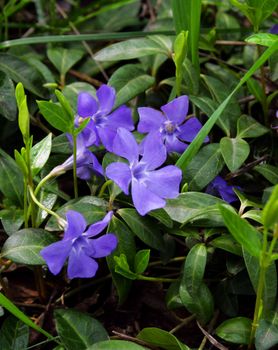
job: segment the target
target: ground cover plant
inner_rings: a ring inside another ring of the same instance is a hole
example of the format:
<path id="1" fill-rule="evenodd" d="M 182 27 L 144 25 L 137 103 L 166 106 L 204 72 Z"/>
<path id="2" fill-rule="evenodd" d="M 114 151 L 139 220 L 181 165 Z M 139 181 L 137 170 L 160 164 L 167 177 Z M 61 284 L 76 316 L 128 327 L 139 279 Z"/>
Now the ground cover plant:
<path id="1" fill-rule="evenodd" d="M 278 257 L 278 155 L 277 151 L 278 109 L 277 101 L 278 55 L 277 0 L 176 0 L 52 1 L 10 0 L 1 3 L 0 51 L 0 217 L 1 221 L 0 284 L 0 348 L 4 350 L 47 349 L 129 350 L 150 349 L 180 350 L 193 349 L 275 349 L 278 345 L 277 261 Z"/>

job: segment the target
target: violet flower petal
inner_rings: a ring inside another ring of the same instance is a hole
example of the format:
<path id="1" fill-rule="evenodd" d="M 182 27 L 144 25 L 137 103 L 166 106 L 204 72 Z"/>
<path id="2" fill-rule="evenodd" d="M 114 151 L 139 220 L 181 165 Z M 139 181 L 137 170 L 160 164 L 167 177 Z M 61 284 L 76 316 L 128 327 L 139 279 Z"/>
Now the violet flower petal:
<path id="1" fill-rule="evenodd" d="M 40 251 L 40 254 L 48 265 L 48 267 L 52 274 L 57 275 L 61 270 L 70 252 L 72 247 L 71 240 L 65 241 L 67 240 L 62 240 L 57 242 L 56 242 L 44 248 Z"/>
<path id="2" fill-rule="evenodd" d="M 95 260 L 88 256 L 82 248 L 78 249 L 74 249 L 70 252 L 68 264 L 68 276 L 70 279 L 77 278 L 87 278 L 94 277 L 98 268 L 98 264 Z"/>
<path id="3" fill-rule="evenodd" d="M 206 193 L 208 193 L 215 196 L 219 196 L 224 200 L 229 203 L 233 202 L 233 201 L 237 200 L 237 197 L 233 190 L 234 186 L 228 185 L 226 181 L 220 176 L 216 176 L 216 178 L 207 186 Z"/>
<path id="4" fill-rule="evenodd" d="M 117 237 L 113 234 L 112 233 L 108 233 L 96 239 L 92 240 L 90 240 L 90 247 L 88 250 L 87 254 L 90 256 L 94 258 L 101 258 L 110 255 L 117 246 L 118 241 Z M 89 253 L 92 252 L 94 253 Z"/>
<path id="5" fill-rule="evenodd" d="M 178 128 L 180 128 L 180 132 L 178 136 L 181 139 L 187 142 L 192 142 L 202 127 L 202 125 L 199 120 L 195 117 L 188 119 L 183 125 L 182 125 Z M 210 138 L 206 137 L 204 141 L 204 142 L 208 142 Z"/>
<path id="6" fill-rule="evenodd" d="M 79 236 L 83 233 L 86 228 L 87 224 L 83 216 L 83 215 L 76 211 L 72 210 L 68 210 L 66 214 L 67 226 L 65 230 L 64 236 L 64 240 L 71 240 Z"/>
<path id="7" fill-rule="evenodd" d="M 183 153 L 184 151 L 188 146 L 186 143 L 180 141 L 175 134 L 171 134 L 173 135 L 166 135 L 165 138 L 165 144 L 167 151 L 167 153 L 175 152 L 179 153 Z"/>
<path id="8" fill-rule="evenodd" d="M 110 179 L 114 181 L 122 190 L 124 193 L 128 195 L 129 191 L 128 189 L 131 181 L 131 171 L 128 165 L 124 163 L 118 162 L 114 162 L 116 163 L 109 164 L 106 169 L 106 176 Z"/>
<path id="9" fill-rule="evenodd" d="M 122 127 L 126 129 L 131 131 L 134 130 L 134 125 L 130 108 L 126 107 L 128 106 L 122 105 L 124 106 L 121 106 L 111 113 L 109 115 L 107 119 L 106 125 L 110 128 L 116 130 L 120 127 Z"/>
<path id="10" fill-rule="evenodd" d="M 132 183 L 132 197 L 134 205 L 139 214 L 143 216 L 152 210 L 164 207 L 166 203 L 165 200 L 164 200 L 157 195 L 152 192 L 142 183 L 133 178 Z"/>
<path id="11" fill-rule="evenodd" d="M 145 182 L 146 186 L 150 191 L 163 198 L 176 198 L 179 194 L 179 187 L 182 177 L 182 172 L 179 168 L 175 166 L 170 165 L 157 170 L 153 171 L 149 173 L 149 175 L 145 178 Z"/>
<path id="12" fill-rule="evenodd" d="M 84 232 L 84 236 L 88 237 L 92 237 L 95 236 L 101 232 L 106 228 L 110 221 L 113 215 L 113 211 L 109 211 L 103 219 L 89 226 L 89 227 L 85 233 Z"/>
<path id="13" fill-rule="evenodd" d="M 167 155 L 166 149 L 164 145 L 163 144 L 161 135 L 158 131 L 156 132 L 152 132 L 147 135 L 144 140 L 143 149 L 143 155 L 141 161 L 140 159 L 140 163 L 146 163 L 146 168 L 147 170 L 151 170 L 155 169 L 160 166 L 166 161 Z"/>
<path id="14" fill-rule="evenodd" d="M 87 117 L 89 117 L 96 113 L 97 109 L 98 109 L 98 105 L 95 99 L 90 93 L 86 92 L 81 92 L 78 94 L 77 105 L 77 111 L 78 115 L 84 118 Z"/>
<path id="15" fill-rule="evenodd" d="M 114 139 L 113 148 L 113 152 L 116 154 L 129 160 L 130 163 L 136 162 L 138 159 L 139 154 L 138 147 L 138 146 L 134 137 L 131 133 L 131 132 L 123 128 L 119 128 L 116 135 Z"/>
<path id="16" fill-rule="evenodd" d="M 138 112 L 140 119 L 139 124 L 138 122 L 137 130 L 142 133 L 145 133 L 160 129 L 161 125 L 166 121 L 166 119 L 161 112 L 149 107 L 140 107 L 142 108 L 138 108 Z"/>
<path id="17" fill-rule="evenodd" d="M 97 90 L 96 95 L 98 99 L 99 103 L 99 111 L 105 114 L 109 114 L 111 111 L 114 105 L 116 96 L 116 93 L 114 88 L 104 84 Z"/>
<path id="18" fill-rule="evenodd" d="M 182 123 L 185 119 L 188 112 L 189 103 L 188 98 L 189 97 L 185 95 L 177 98 L 176 98 L 167 104 L 161 107 L 161 109 L 169 120 L 174 122 L 178 124 L 178 125 Z"/>

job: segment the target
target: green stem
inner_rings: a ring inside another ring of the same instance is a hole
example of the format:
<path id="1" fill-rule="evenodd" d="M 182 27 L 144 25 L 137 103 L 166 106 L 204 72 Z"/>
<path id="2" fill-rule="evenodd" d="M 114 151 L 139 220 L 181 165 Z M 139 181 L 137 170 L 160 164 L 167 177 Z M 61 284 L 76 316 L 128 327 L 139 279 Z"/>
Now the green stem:
<path id="1" fill-rule="evenodd" d="M 167 278 L 160 278 L 152 277 L 141 275 L 137 275 L 137 279 L 139 280 L 143 280 L 153 282 L 169 282 L 169 283 L 177 281 L 177 279 Z"/>
<path id="2" fill-rule="evenodd" d="M 28 199 L 27 201 L 28 195 L 28 191 L 27 180 L 28 179 L 24 178 L 24 227 L 27 228 L 28 228 L 28 216 L 29 218 L 28 211 L 29 207 L 28 206 Z"/>
<path id="3" fill-rule="evenodd" d="M 49 214 L 53 216 L 57 219 L 59 225 L 66 223 L 64 222 L 66 221 L 62 218 L 56 213 L 46 207 L 41 203 L 36 198 L 32 188 L 29 186 L 28 185 L 30 195 L 34 203 L 43 210 L 47 212 Z"/>
<path id="4" fill-rule="evenodd" d="M 77 175 L 77 136 L 73 134 L 72 137 L 73 135 L 73 171 L 74 189 L 74 195 L 75 199 L 78 198 L 78 192 Z"/>
<path id="5" fill-rule="evenodd" d="M 99 193 L 98 197 L 102 197 L 104 193 L 104 192 L 109 185 L 113 183 L 113 181 L 111 180 L 107 180 L 102 186 L 99 192 Z"/>

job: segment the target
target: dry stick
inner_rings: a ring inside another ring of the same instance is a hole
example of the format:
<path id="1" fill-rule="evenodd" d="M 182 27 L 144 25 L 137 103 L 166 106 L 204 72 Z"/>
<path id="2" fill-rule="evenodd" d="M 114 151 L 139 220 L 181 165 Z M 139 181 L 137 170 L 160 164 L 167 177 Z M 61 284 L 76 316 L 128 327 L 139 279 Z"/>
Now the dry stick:
<path id="1" fill-rule="evenodd" d="M 156 350 L 160 350 L 157 347 L 153 346 L 146 342 L 137 338 L 115 331 L 113 331 L 111 332 L 117 336 L 117 338 L 118 338 L 126 340 L 131 341 L 138 344 L 150 348 L 148 349 Z"/>
<path id="2" fill-rule="evenodd" d="M 176 332 L 183 327 L 187 325 L 193 320 L 197 317 L 195 316 L 197 315 L 193 314 L 192 315 L 182 320 L 182 322 L 180 323 L 171 330 L 168 332 L 172 334 Z"/>
<path id="3" fill-rule="evenodd" d="M 213 329 L 219 315 L 219 311 L 217 310 L 215 313 L 208 326 L 208 332 L 204 330 L 201 326 L 197 320 L 197 324 L 199 328 L 205 336 L 204 337 L 198 349 L 199 350 L 203 350 L 207 340 L 208 340 L 216 347 L 221 350 L 229 350 L 225 347 L 209 334 Z"/>
<path id="4" fill-rule="evenodd" d="M 91 84 L 95 86 L 100 87 L 103 83 L 96 79 L 95 79 L 84 73 L 76 71 L 72 69 L 68 72 L 72 75 L 78 78 Z"/>
<path id="5" fill-rule="evenodd" d="M 216 40 L 215 43 L 217 45 L 234 46 L 256 46 L 256 44 L 242 41 L 234 41 L 220 40 Z"/>
<path id="6" fill-rule="evenodd" d="M 94 55 L 92 50 L 86 41 L 82 41 L 82 43 L 86 50 L 89 54 L 91 58 L 96 64 L 106 81 L 109 79 L 106 73 L 100 63 L 94 59 Z M 56 3 L 56 7 L 58 11 L 62 16 L 64 19 L 68 20 L 68 16 L 67 15 L 61 7 L 57 4 Z M 80 35 L 80 33 L 73 23 L 69 21 L 69 25 L 73 31 L 76 35 Z"/>

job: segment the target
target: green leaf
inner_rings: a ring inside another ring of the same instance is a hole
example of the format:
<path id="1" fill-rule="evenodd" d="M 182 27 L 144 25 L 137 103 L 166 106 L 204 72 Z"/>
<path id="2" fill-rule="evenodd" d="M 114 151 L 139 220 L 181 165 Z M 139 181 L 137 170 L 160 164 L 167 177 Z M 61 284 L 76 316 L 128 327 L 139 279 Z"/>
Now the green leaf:
<path id="1" fill-rule="evenodd" d="M 262 221 L 265 227 L 268 229 L 275 225 L 278 221 L 278 185 L 276 185 L 273 190 L 270 197 L 267 202 L 262 212 Z"/>
<path id="2" fill-rule="evenodd" d="M 95 56 L 95 60 L 100 61 L 109 61 L 126 60 L 130 59 L 137 58 L 149 55 L 164 54 L 167 56 L 171 56 L 171 40 L 167 37 L 163 37 L 164 42 L 159 41 L 154 39 L 154 35 L 146 38 L 131 39 L 110 45 L 99 51 L 97 53 Z"/>
<path id="3" fill-rule="evenodd" d="M 10 156 L 0 149 L 0 190 L 4 195 L 8 199 L 13 203 L 18 205 L 23 206 L 23 179 L 21 171 L 16 163 Z"/>
<path id="4" fill-rule="evenodd" d="M 183 282 L 189 294 L 194 298 L 198 293 L 200 286 L 203 281 L 204 274 L 207 260 L 207 251 L 205 245 L 201 243 L 193 246 L 190 250 L 186 258 L 185 265 L 184 264 Z"/>
<path id="5" fill-rule="evenodd" d="M 272 165 L 266 164 L 262 164 L 255 167 L 254 168 L 256 171 L 262 175 L 270 182 L 274 185 L 276 185 L 278 182 L 278 167 Z"/>
<path id="6" fill-rule="evenodd" d="M 277 275 L 276 266 L 273 260 L 268 267 L 266 271 L 264 282 L 264 289 L 263 304 L 262 315 L 266 315 L 270 311 L 272 310 L 274 306 L 276 301 L 277 291 Z M 260 264 L 259 260 L 255 257 L 251 256 L 248 252 L 243 249 L 243 254 L 246 267 L 252 284 L 255 292 L 257 291 L 258 282 L 259 280 Z"/>
<path id="7" fill-rule="evenodd" d="M 39 265 L 46 264 L 44 260 L 40 255 L 40 251 L 45 247 L 56 241 L 55 237 L 51 234 L 44 230 L 40 229 L 33 229 L 23 229 L 11 235 L 5 242 L 2 249 L 0 256 L 3 258 L 9 259 L 17 263 L 31 265 Z"/>
<path id="8" fill-rule="evenodd" d="M 173 220 L 183 224 L 190 223 L 208 227 L 215 226 L 223 226 L 223 220 L 217 204 L 226 203 L 222 200 L 209 194 L 196 192 L 185 192 L 187 193 L 182 193 L 175 199 L 168 200 L 165 208 L 164 209 L 167 213 Z"/>
<path id="9" fill-rule="evenodd" d="M 187 310 L 193 314 L 195 314 L 197 318 L 201 323 L 205 324 L 212 318 L 214 310 L 214 302 L 213 297 L 210 291 L 205 283 L 201 283 L 199 287 L 198 294 L 194 295 L 194 297 L 191 296 L 188 291 L 185 284 L 184 278 L 182 278 L 179 291 L 181 300 L 184 306 Z"/>
<path id="10" fill-rule="evenodd" d="M 213 239 L 210 243 L 213 247 L 218 248 L 236 255 L 241 256 L 242 256 L 242 251 L 241 247 L 231 236 L 227 235 L 223 235 L 219 237 Z"/>
<path id="11" fill-rule="evenodd" d="M 31 152 L 31 168 L 33 176 L 37 175 L 39 172 L 43 167 L 47 161 L 51 152 L 52 140 L 52 134 L 50 133 L 43 139 L 34 146 L 32 147 Z"/>
<path id="12" fill-rule="evenodd" d="M 26 179 L 28 176 L 28 168 L 25 160 L 23 156 L 16 150 L 15 149 L 14 154 L 16 163 L 20 169 L 22 173 L 22 174 Z M 25 148 L 24 151 L 26 151 Z"/>
<path id="13" fill-rule="evenodd" d="M 122 221 L 113 216 L 110 222 L 108 231 L 112 232 L 116 235 L 118 239 L 118 243 L 117 247 L 110 256 L 107 257 L 107 262 L 112 275 L 113 282 L 116 287 L 118 293 L 119 299 L 119 303 L 122 304 L 128 296 L 129 291 L 131 287 L 131 280 L 127 279 L 115 272 L 115 265 L 114 257 L 123 254 L 126 256 L 129 267 L 130 266 L 133 268 L 134 257 L 136 252 L 134 235 Z"/>
<path id="14" fill-rule="evenodd" d="M 268 132 L 270 130 L 259 123 L 253 118 L 247 115 L 241 115 L 237 122 L 237 137 L 244 138 L 249 138 L 258 137 Z"/>
<path id="15" fill-rule="evenodd" d="M 172 334 L 164 330 L 158 328 L 152 327 L 148 327 L 150 328 L 145 328 L 138 333 L 137 338 L 146 342 L 154 346 L 159 347 L 166 350 L 190 350 L 186 345 L 181 342 Z"/>
<path id="16" fill-rule="evenodd" d="M 59 72 L 61 75 L 65 75 L 68 71 L 70 69 L 82 58 L 84 54 L 84 50 L 72 49 L 60 48 L 56 47 L 58 48 L 49 48 L 47 51 L 47 55 L 49 59 Z"/>
<path id="17" fill-rule="evenodd" d="M 42 204 L 47 208 L 51 210 L 56 202 L 58 195 L 56 191 L 53 194 L 52 190 L 57 190 L 58 192 L 58 184 L 54 182 L 54 184 L 52 184 L 51 188 L 47 186 L 41 189 L 39 195 L 38 199 L 40 202 Z M 37 225 L 39 225 L 46 219 L 49 214 L 44 210 L 40 208 L 38 208 L 36 221 Z"/>
<path id="18" fill-rule="evenodd" d="M 83 215 L 88 225 L 90 225 L 95 222 L 101 220 L 105 216 L 108 203 L 104 200 L 100 198 L 92 196 L 85 196 L 80 198 L 71 200 L 62 206 L 56 211 L 58 215 L 64 218 L 67 211 L 69 210 L 73 210 L 77 211 Z M 55 218 L 51 217 L 47 224 L 45 228 L 49 231 L 59 231 L 60 229 Z"/>
<path id="19" fill-rule="evenodd" d="M 37 101 L 38 106 L 41 113 L 48 122 L 51 125 L 55 128 L 63 132 L 67 132 L 71 133 L 71 132 L 73 128 L 73 124 L 71 119 L 61 106 L 52 102 L 44 101 Z"/>
<path id="20" fill-rule="evenodd" d="M 25 88 L 40 97 L 44 97 L 44 91 L 47 91 L 42 88 L 44 82 L 39 72 L 31 65 L 30 65 L 23 60 L 16 56 L 6 53 L 0 53 L 0 70 L 6 73 L 11 79 L 17 83 L 21 82 Z"/>
<path id="21" fill-rule="evenodd" d="M 18 110 L 18 121 L 19 127 L 23 137 L 25 144 L 28 142 L 29 136 L 30 121 L 28 108 L 27 103 L 27 98 L 25 94 L 24 88 L 22 84 L 23 83 L 18 83 L 15 92 Z"/>
<path id="22" fill-rule="evenodd" d="M 164 209 L 156 209 L 158 210 L 154 210 L 148 213 L 148 215 L 155 218 L 162 224 L 169 228 L 172 228 L 173 226 L 173 222 L 169 215 L 168 215 Z"/>
<path id="23" fill-rule="evenodd" d="M 199 91 L 199 78 L 196 70 L 192 64 L 192 62 L 187 58 L 185 58 L 185 59 L 182 66 L 183 82 L 185 85 L 187 89 L 189 94 L 192 95 L 197 95 Z M 191 101 L 192 99 L 190 95 L 190 97 Z M 214 108 L 213 111 L 215 110 Z"/>
<path id="24" fill-rule="evenodd" d="M 14 96 L 14 85 L 12 81 L 6 73 L 2 71 L 0 71 L 0 114 L 6 118 L 11 121 L 14 121 L 16 118 L 16 112 L 17 114 L 16 106 L 16 102 Z"/>
<path id="25" fill-rule="evenodd" d="M 56 323 L 56 328 L 59 336 L 68 350 L 85 349 L 98 342 L 103 341 L 108 339 L 108 335 L 106 331 L 100 322 L 86 314 L 80 312 L 75 310 L 69 309 L 66 310 L 62 309 L 55 310 L 54 316 Z"/>
<path id="26" fill-rule="evenodd" d="M 145 92 L 149 88 L 153 85 L 155 81 L 154 77 L 149 75 L 138 65 L 133 64 L 123 65 L 114 72 L 109 80 L 109 85 L 113 86 L 117 90 L 116 101 L 114 107 L 114 109 L 124 104 L 141 93 Z"/>
<path id="27" fill-rule="evenodd" d="M 248 143 L 242 139 L 237 137 L 235 138 L 223 137 L 220 141 L 220 149 L 225 162 L 228 168 L 231 172 L 233 172 L 239 168 L 247 158 L 250 152 L 250 148 Z"/>
<path id="28" fill-rule="evenodd" d="M 172 309 L 179 308 L 183 306 L 183 304 L 180 297 L 179 290 L 180 285 L 180 281 L 178 281 L 171 283 L 171 284 L 167 291 L 166 295 L 165 300 L 167 307 L 167 308 Z"/>
<path id="29" fill-rule="evenodd" d="M 139 216 L 136 210 L 132 209 L 125 208 L 121 209 L 116 212 L 122 217 L 129 227 L 134 234 L 146 244 L 152 248 L 162 251 L 165 249 L 165 246 L 161 232 L 155 227 L 152 221 L 148 218 Z"/>
<path id="30" fill-rule="evenodd" d="M 107 341 L 99 342 L 96 344 L 86 349 L 89 350 L 146 350 L 146 348 L 139 345 L 135 343 L 129 341 L 117 340 L 109 340 Z"/>
<path id="31" fill-rule="evenodd" d="M 67 114 L 68 118 L 71 122 L 71 125 L 75 124 L 74 123 L 74 115 L 73 111 L 69 102 L 66 98 L 59 90 L 55 90 L 55 94 L 60 104 L 64 110 L 65 114 Z"/>
<path id="32" fill-rule="evenodd" d="M 63 94 L 69 102 L 75 113 L 76 111 L 77 113 L 77 102 L 78 94 L 83 91 L 85 91 L 95 96 L 96 91 L 94 87 L 90 84 L 82 82 L 74 82 L 76 83 L 67 84 L 63 90 Z"/>
<path id="33" fill-rule="evenodd" d="M 147 269 L 150 257 L 150 250 L 148 249 L 144 249 L 146 250 L 141 250 L 136 253 L 134 264 L 134 269 L 135 273 L 140 274 L 145 273 L 143 272 Z"/>
<path id="34" fill-rule="evenodd" d="M 0 216 L 3 227 L 5 231 L 8 235 L 10 235 L 17 231 L 20 228 L 24 221 L 24 215 L 23 210 L 12 208 L 10 209 L 5 209 L 0 211 Z"/>
<path id="35" fill-rule="evenodd" d="M 267 320 L 261 319 L 259 323 L 259 325 L 256 331 L 255 339 L 255 343 L 256 349 L 265 350 L 267 350 L 278 344 L 278 326 L 277 322 L 278 316 L 277 312 L 275 312 L 271 320 Z"/>
<path id="36" fill-rule="evenodd" d="M 0 348 L 4 350 L 26 350 L 28 345 L 29 335 L 29 329 L 27 325 L 13 316 L 9 316 L 3 323 L 0 332 Z"/>
<path id="37" fill-rule="evenodd" d="M 226 205 L 219 205 L 219 207 L 225 223 L 230 232 L 239 244 L 241 244 L 244 249 L 251 255 L 255 257 L 259 258 L 262 248 L 262 244 L 260 238 L 260 233 L 256 229 L 256 228 L 251 225 L 245 220 L 241 218 L 238 214 L 231 210 L 233 208 Z"/>
<path id="38" fill-rule="evenodd" d="M 251 325 L 252 321 L 249 319 L 245 317 L 235 317 L 237 318 L 230 319 L 224 322 L 216 328 L 216 332 L 217 336 L 218 336 L 226 341 L 233 343 L 240 344 L 249 344 L 250 335 L 251 329 Z"/>
<path id="39" fill-rule="evenodd" d="M 251 94 L 255 95 L 254 96 L 261 104 L 264 103 L 264 92 L 262 87 L 258 81 L 252 78 L 250 78 L 247 82 L 247 86 Z"/>
<path id="40" fill-rule="evenodd" d="M 120 256 L 114 256 L 115 266 L 115 272 L 119 273 L 119 274 L 128 279 L 135 280 L 137 279 L 137 275 L 131 271 L 125 254 L 120 254 Z"/>
<path id="41" fill-rule="evenodd" d="M 200 191 L 216 177 L 222 169 L 224 165 L 224 162 L 221 154 L 220 145 L 218 144 L 209 144 L 201 149 L 188 166 L 185 175 L 185 179 L 187 183 L 188 181 L 188 186 L 191 191 Z"/>

